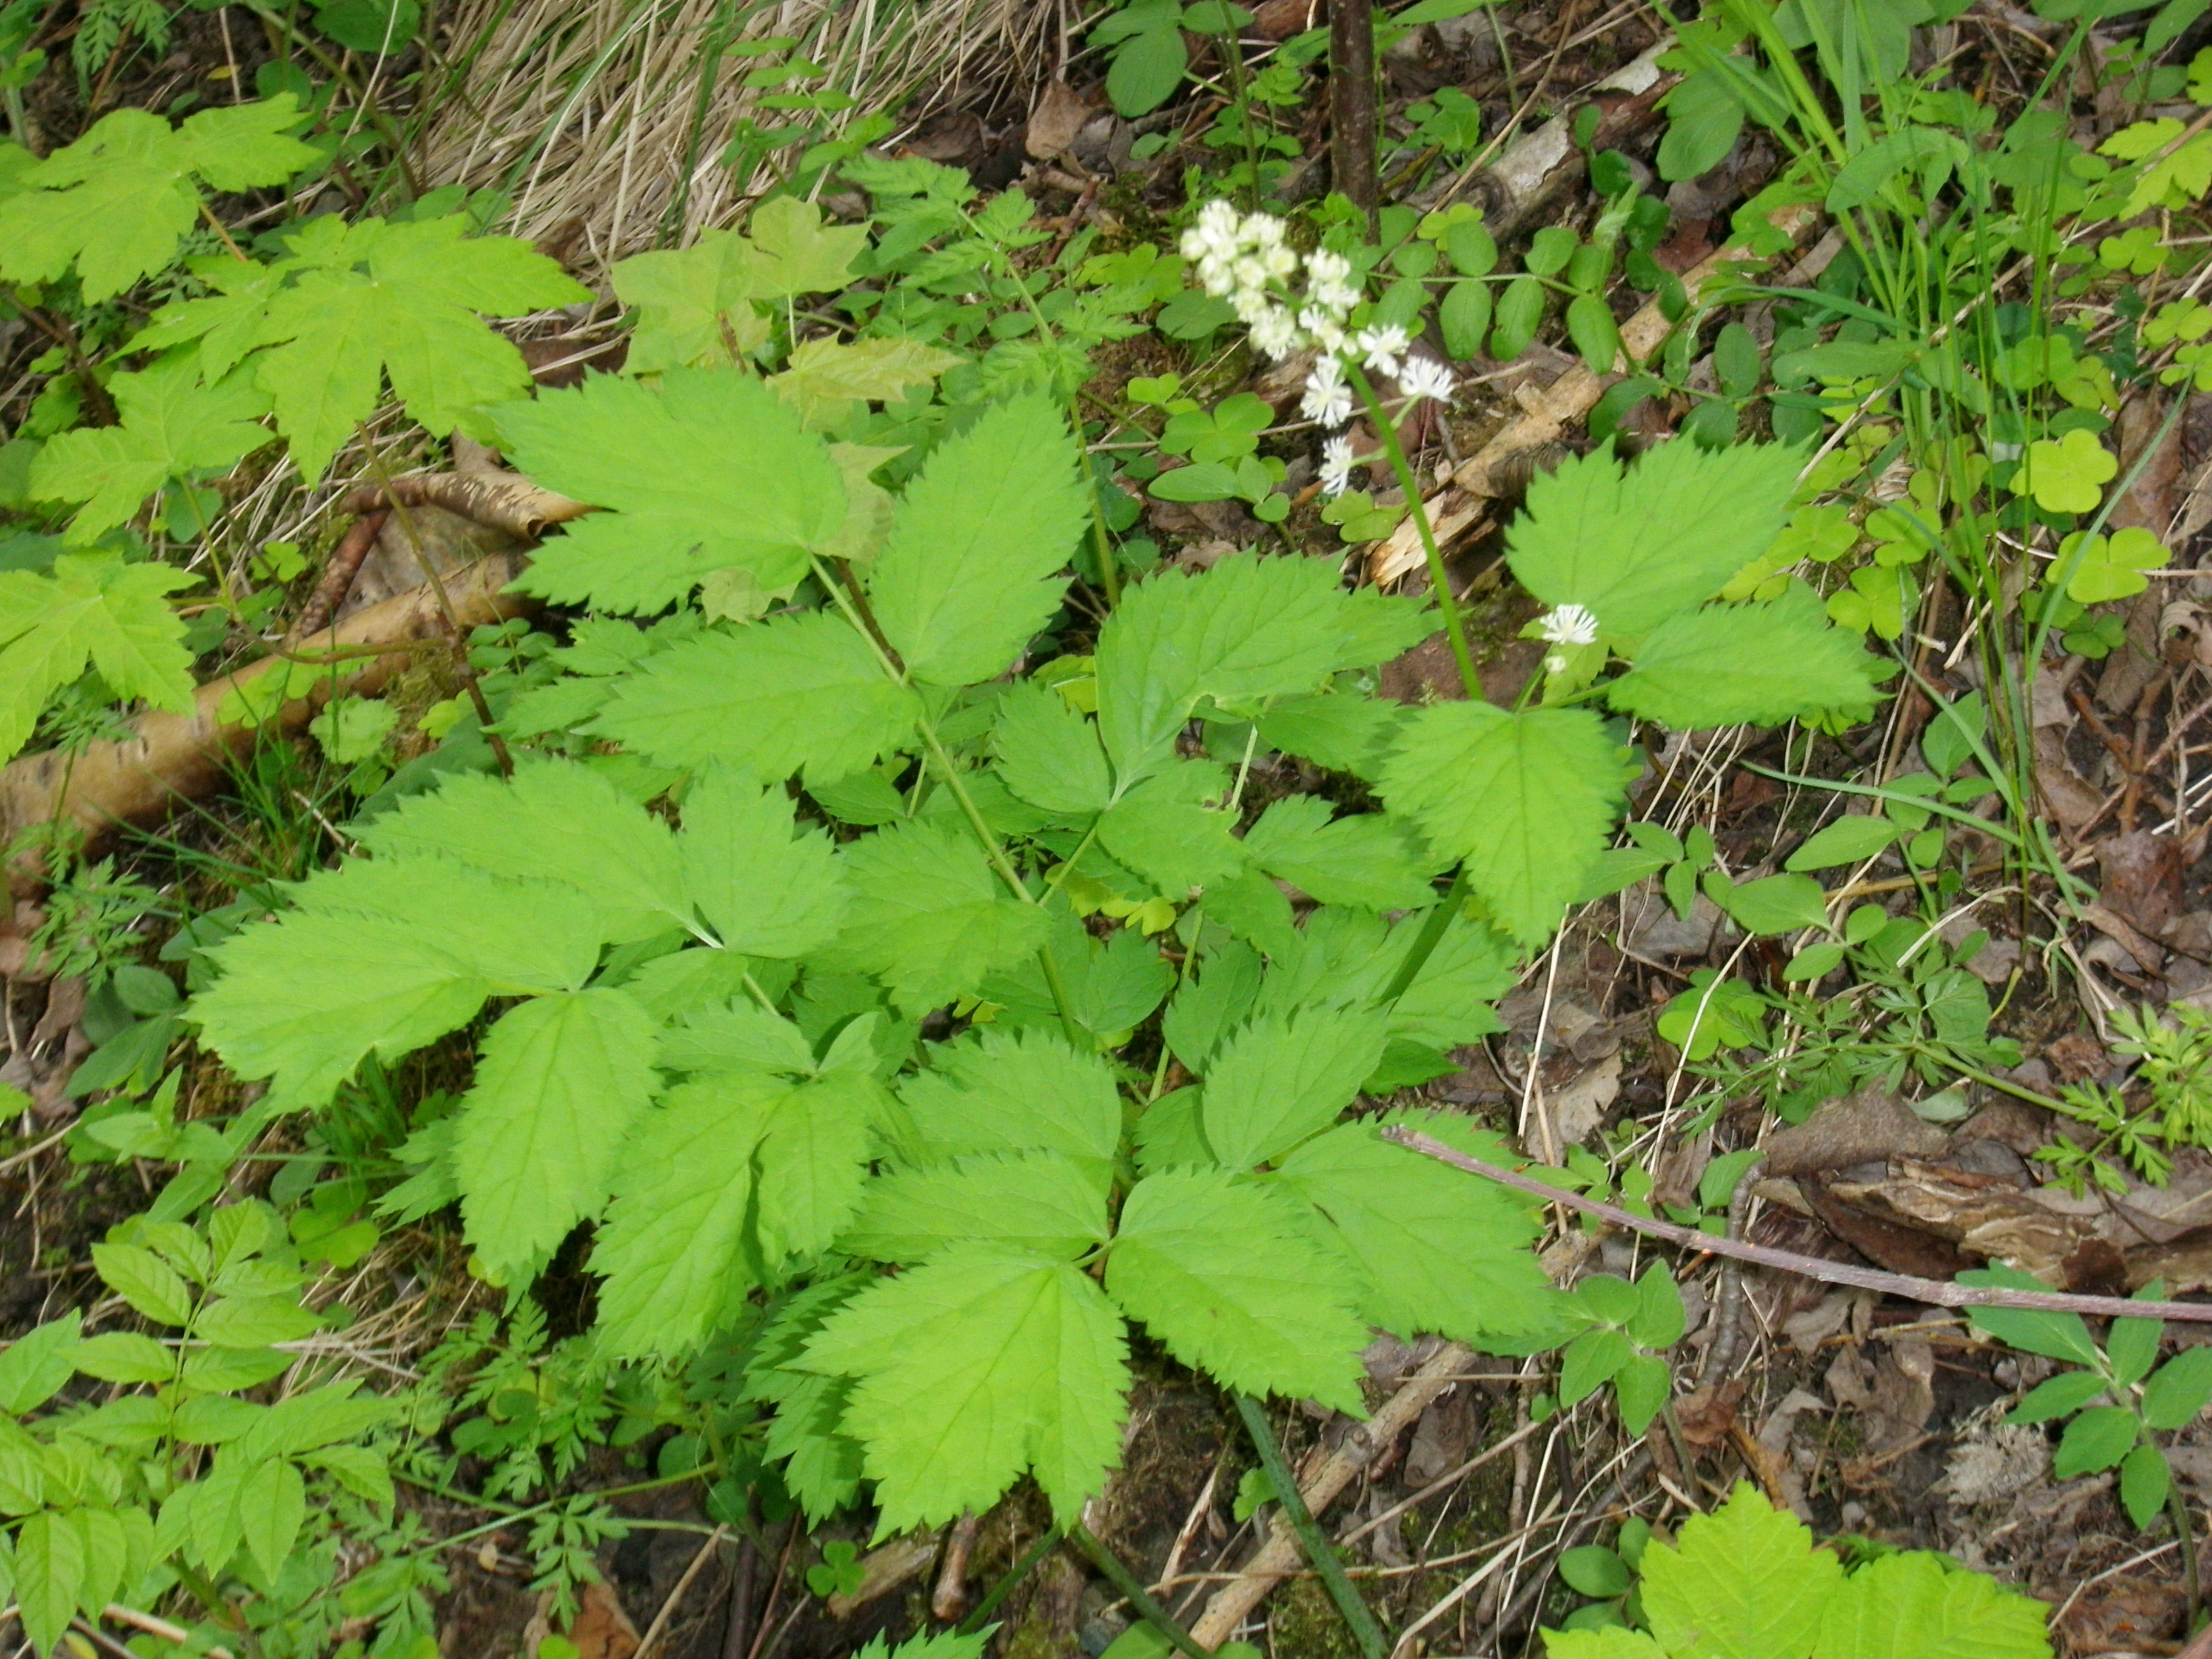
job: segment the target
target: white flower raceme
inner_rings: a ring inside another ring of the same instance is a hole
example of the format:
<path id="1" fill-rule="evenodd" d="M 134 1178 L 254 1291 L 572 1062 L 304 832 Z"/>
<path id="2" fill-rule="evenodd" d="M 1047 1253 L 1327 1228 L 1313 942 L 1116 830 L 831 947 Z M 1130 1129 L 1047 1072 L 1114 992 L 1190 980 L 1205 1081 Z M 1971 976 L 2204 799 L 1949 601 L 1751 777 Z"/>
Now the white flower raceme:
<path id="1" fill-rule="evenodd" d="M 1352 393 L 1344 377 L 1342 364 L 1333 356 L 1324 356 L 1318 359 L 1306 382 L 1299 412 L 1306 418 L 1329 428 L 1342 426 L 1350 417 L 1353 408 Z"/>
<path id="2" fill-rule="evenodd" d="M 1395 377 L 1398 373 L 1400 359 L 1409 341 L 1404 328 L 1394 326 L 1371 327 L 1362 331 L 1354 343 L 1369 372 Z"/>
<path id="3" fill-rule="evenodd" d="M 1540 618 L 1538 623 L 1540 637 L 1552 644 L 1579 647 L 1594 643 L 1597 637 L 1599 621 L 1591 611 L 1581 605 L 1569 604 L 1557 607 Z"/>
<path id="4" fill-rule="evenodd" d="M 1340 434 L 1326 440 L 1323 447 L 1323 457 L 1318 475 L 1324 492 L 1331 497 L 1341 495 L 1348 487 L 1350 473 L 1354 464 L 1352 443 L 1348 435 Z"/>
<path id="5" fill-rule="evenodd" d="M 1451 401 L 1455 389 L 1455 380 L 1451 371 L 1443 364 L 1433 360 L 1408 356 L 1403 362 L 1399 377 L 1400 388 L 1408 398 L 1417 400 L 1425 398 L 1448 404 Z"/>

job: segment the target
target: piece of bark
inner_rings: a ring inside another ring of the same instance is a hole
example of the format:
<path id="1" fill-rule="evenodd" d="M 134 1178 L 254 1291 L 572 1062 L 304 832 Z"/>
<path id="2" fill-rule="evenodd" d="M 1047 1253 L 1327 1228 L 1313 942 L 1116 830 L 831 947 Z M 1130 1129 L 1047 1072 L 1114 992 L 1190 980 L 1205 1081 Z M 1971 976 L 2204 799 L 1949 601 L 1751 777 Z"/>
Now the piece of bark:
<path id="1" fill-rule="evenodd" d="M 228 764 L 266 733 L 297 734 L 333 695 L 374 695 L 413 659 L 409 652 L 386 651 L 340 662 L 336 675 L 319 676 L 312 690 L 261 724 L 223 725 L 216 714 L 230 693 L 271 672 L 287 659 L 275 656 L 199 687 L 191 715 L 150 711 L 131 721 L 132 737 L 91 744 L 74 756 L 51 750 L 20 757 L 0 770 L 0 842 L 10 842 L 24 830 L 66 817 L 84 832 L 88 854 L 107 844 L 120 827 L 161 820 L 178 803 L 208 793 L 221 784 Z M 425 586 L 363 611 L 317 637 L 318 649 L 437 640 L 447 628 L 435 593 Z M 505 591 L 527 562 L 520 553 L 489 556 L 454 574 L 444 586 L 463 629 L 520 614 L 532 602 Z M 10 866 L 9 886 L 18 897 L 28 897 L 44 886 L 36 864 Z"/>

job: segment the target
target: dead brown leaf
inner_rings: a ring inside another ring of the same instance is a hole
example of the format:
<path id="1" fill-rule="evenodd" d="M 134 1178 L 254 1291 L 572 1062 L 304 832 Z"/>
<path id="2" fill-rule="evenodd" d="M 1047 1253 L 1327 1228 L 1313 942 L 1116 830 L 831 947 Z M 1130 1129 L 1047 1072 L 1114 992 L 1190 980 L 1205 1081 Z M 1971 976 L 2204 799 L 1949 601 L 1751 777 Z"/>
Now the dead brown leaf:
<path id="1" fill-rule="evenodd" d="M 1092 112 L 1085 98 L 1073 91 L 1064 79 L 1055 77 L 1045 84 L 1030 116 L 1024 132 L 1024 147 L 1029 155 L 1039 161 L 1053 160 L 1067 153 Z"/>
<path id="2" fill-rule="evenodd" d="M 2179 909 L 2185 860 L 2179 836 L 2137 830 L 2106 836 L 2094 843 L 2101 878 L 2101 903 L 2146 934 L 2159 935 Z"/>

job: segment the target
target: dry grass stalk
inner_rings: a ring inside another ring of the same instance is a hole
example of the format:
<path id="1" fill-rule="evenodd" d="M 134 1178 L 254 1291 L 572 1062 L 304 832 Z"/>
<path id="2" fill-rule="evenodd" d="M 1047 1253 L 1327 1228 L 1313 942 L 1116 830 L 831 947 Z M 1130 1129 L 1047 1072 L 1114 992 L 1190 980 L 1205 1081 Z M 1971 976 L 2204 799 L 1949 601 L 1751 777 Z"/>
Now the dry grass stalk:
<path id="1" fill-rule="evenodd" d="M 467 94 L 447 100 L 427 134 L 420 171 L 428 182 L 511 189 L 516 204 L 509 230 L 530 240 L 582 238 L 571 262 L 589 269 L 664 242 L 681 246 L 702 229 L 731 223 L 743 202 L 768 181 L 734 176 L 718 158 L 742 119 L 779 125 L 789 117 L 758 105 L 763 92 L 744 87 L 748 59 L 714 64 L 710 53 L 731 15 L 725 0 L 641 0 L 581 8 L 554 0 L 467 0 L 453 19 L 451 39 L 470 61 Z M 828 70 L 818 86 L 854 97 L 856 112 L 898 108 L 919 95 L 910 116 L 947 101 L 982 76 L 1006 70 L 1033 79 L 1068 27 L 1059 0 L 787 0 L 746 14 L 736 39 L 796 38 L 796 52 Z M 681 199 L 681 222 L 665 222 Z"/>

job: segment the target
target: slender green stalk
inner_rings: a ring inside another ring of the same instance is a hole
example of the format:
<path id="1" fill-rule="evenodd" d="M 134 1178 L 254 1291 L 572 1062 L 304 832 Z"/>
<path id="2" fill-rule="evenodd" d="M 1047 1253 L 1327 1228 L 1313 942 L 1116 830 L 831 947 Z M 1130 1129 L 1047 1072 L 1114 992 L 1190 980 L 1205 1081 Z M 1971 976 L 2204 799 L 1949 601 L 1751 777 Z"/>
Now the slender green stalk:
<path id="1" fill-rule="evenodd" d="M 1444 562 L 1425 509 L 1419 482 L 1409 463 L 1396 433 L 1361 364 L 1346 357 L 1346 366 L 1349 377 L 1376 430 L 1404 496 L 1424 551 L 1431 581 L 1468 698 L 1483 701 L 1483 693 Z"/>
<path id="2" fill-rule="evenodd" d="M 1306 1506 L 1259 1403 L 1241 1391 L 1233 1398 L 1291 1526 L 1297 1533 L 1304 1551 L 1360 1646 L 1364 1659 L 1387 1659 L 1389 1647 L 1377 1625 L 1346 1573 L 1333 1548 Z"/>
<path id="3" fill-rule="evenodd" d="M 1179 1652 L 1193 1659 L 1212 1659 L 1209 1655 L 1145 1589 L 1127 1567 L 1079 1522 L 1068 1529 L 1067 1535 L 1091 1559 L 1098 1569 L 1115 1586 L 1145 1620 L 1160 1632 Z"/>
<path id="4" fill-rule="evenodd" d="M 1066 1528 L 1057 1524 L 1032 1543 L 994 1586 L 981 1601 L 957 1626 L 959 1634 L 974 1634 L 1038 1564 L 1064 1538 Z"/>
<path id="5" fill-rule="evenodd" d="M 2197 1551 L 2186 1503 L 2177 1486 L 2169 1476 L 2166 1506 L 2175 1533 L 2183 1570 L 2186 1603 L 2185 1632 L 2192 1633 L 2197 1629 L 2202 1612 L 2202 1598 Z"/>
<path id="6" fill-rule="evenodd" d="M 1386 988 L 1380 1001 L 1385 1006 L 1393 1005 L 1406 993 L 1440 943 L 1453 915 L 1460 910 L 1469 885 L 1466 866 L 1462 862 L 1441 902 L 1430 912 L 1407 956 Z"/>

